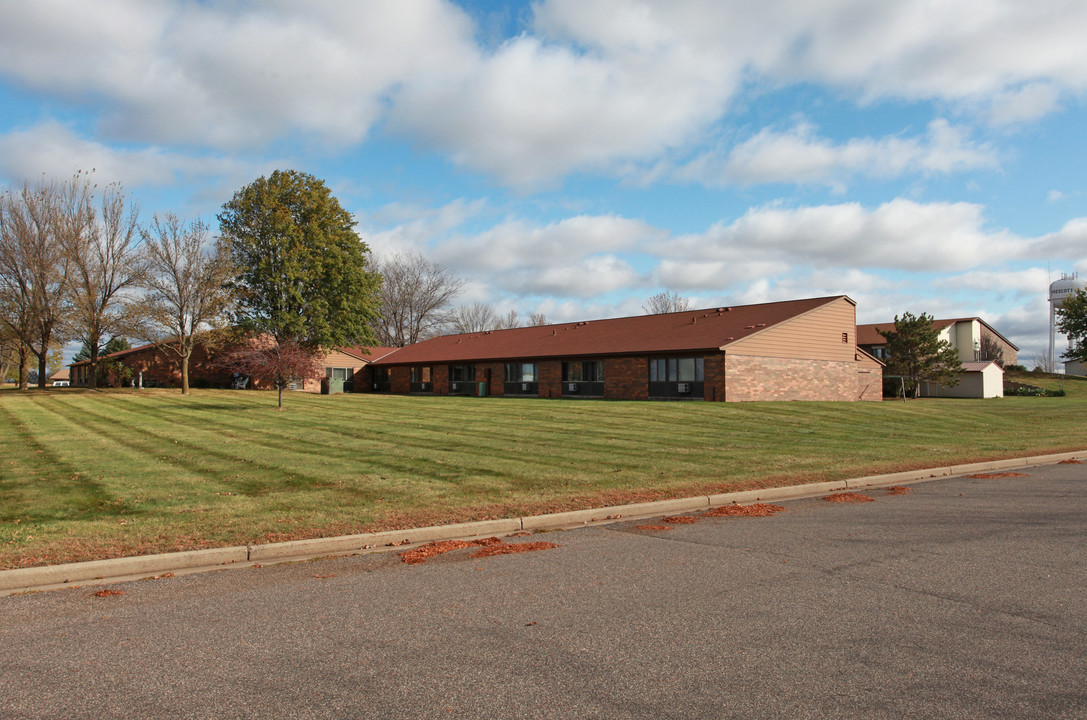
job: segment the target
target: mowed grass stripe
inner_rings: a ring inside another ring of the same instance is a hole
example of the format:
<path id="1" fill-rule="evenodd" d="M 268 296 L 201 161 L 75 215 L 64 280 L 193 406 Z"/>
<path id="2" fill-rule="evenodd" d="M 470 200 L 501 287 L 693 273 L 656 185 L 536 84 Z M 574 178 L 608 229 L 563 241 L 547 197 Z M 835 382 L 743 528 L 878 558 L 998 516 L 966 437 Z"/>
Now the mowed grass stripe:
<path id="1" fill-rule="evenodd" d="M 337 396 L 288 395 L 286 412 L 275 412 L 273 395 L 259 392 L 197 391 L 187 397 L 163 391 L 0 393 L 0 424 L 5 425 L 0 463 L 0 565 L 10 567 L 103 556 L 284 539 L 524 514 L 627 501 L 823 479 L 1080 447 L 1087 434 L 1087 383 L 1068 382 L 1069 397 L 869 403 L 665 403 L 357 395 Z"/>

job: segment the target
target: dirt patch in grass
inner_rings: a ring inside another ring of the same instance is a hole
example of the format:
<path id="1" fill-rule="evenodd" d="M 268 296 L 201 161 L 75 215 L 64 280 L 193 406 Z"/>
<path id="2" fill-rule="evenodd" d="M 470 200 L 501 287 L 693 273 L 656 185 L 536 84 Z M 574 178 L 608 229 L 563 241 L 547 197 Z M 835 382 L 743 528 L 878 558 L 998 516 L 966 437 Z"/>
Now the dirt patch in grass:
<path id="1" fill-rule="evenodd" d="M 910 488 L 902 486 L 891 486 L 886 489 L 888 495 L 903 495 L 912 492 Z"/>
<path id="2" fill-rule="evenodd" d="M 716 508 L 705 513 L 703 517 L 726 517 L 730 516 L 749 517 L 765 517 L 773 515 L 779 512 L 785 511 L 785 507 L 778 505 L 766 503 L 756 503 L 754 504 L 745 506 L 739 505 L 727 505 Z"/>
<path id="3" fill-rule="evenodd" d="M 1029 475 L 1025 473 L 1011 472 L 1003 472 L 1001 473 L 978 473 L 966 476 L 969 478 L 978 479 L 989 479 L 1009 477 L 1028 477 Z"/>
<path id="4" fill-rule="evenodd" d="M 665 531 L 675 529 L 671 526 L 667 525 L 654 525 L 646 525 L 636 526 L 636 529 L 642 530 L 653 531 Z"/>
<path id="5" fill-rule="evenodd" d="M 453 540 L 433 542 L 401 553 L 401 560 L 408 564 L 422 564 L 431 558 L 451 551 L 473 547 L 482 548 L 471 555 L 470 558 L 479 558 L 530 551 L 557 548 L 558 544 L 547 542 L 507 543 L 496 537 L 490 537 L 476 540 Z"/>
<path id="6" fill-rule="evenodd" d="M 844 493 L 839 493 L 826 496 L 822 499 L 832 502 L 853 503 L 874 502 L 873 498 L 858 493 L 846 492 Z"/>
<path id="7" fill-rule="evenodd" d="M 692 524 L 698 522 L 698 518 L 690 516 L 673 516 L 662 518 L 662 522 L 670 524 Z"/>

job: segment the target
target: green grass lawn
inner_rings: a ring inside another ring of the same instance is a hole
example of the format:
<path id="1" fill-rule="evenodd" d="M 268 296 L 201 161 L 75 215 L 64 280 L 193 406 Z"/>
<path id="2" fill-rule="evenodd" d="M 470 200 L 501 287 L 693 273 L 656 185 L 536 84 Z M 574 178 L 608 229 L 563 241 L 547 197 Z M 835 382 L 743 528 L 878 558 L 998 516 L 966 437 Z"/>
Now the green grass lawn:
<path id="1" fill-rule="evenodd" d="M 188 398 L 175 391 L 121 390 L 92 393 L 74 389 L 0 392 L 0 568 L 226 545 L 265 542 L 536 513 L 625 502 L 849 477 L 873 473 L 1085 448 L 1087 433 L 1087 381 L 1068 379 L 1065 397 L 858 403 L 696 403 L 288 394 L 284 412 L 276 412 L 273 393 L 196 390 Z M 1015 379 L 1055 388 L 1058 381 L 1029 374 Z"/>

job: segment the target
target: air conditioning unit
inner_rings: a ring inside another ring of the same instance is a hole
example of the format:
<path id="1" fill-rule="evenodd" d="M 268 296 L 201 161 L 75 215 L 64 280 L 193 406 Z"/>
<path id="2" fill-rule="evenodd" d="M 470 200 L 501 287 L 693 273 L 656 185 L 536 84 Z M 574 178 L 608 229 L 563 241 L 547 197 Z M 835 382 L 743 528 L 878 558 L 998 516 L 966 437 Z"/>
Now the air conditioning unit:
<path id="1" fill-rule="evenodd" d="M 690 384 L 685 382 L 680 382 L 682 383 L 678 383 L 678 392 L 683 393 L 690 393 Z"/>
<path id="2" fill-rule="evenodd" d="M 424 383 L 426 382 L 420 384 L 421 391 L 422 390 L 426 391 L 428 387 L 428 383 Z"/>
<path id="3" fill-rule="evenodd" d="M 572 393 L 576 393 L 578 390 L 578 386 L 576 382 L 569 382 L 567 385 L 567 392 Z"/>
<path id="4" fill-rule="evenodd" d="M 376 390 L 378 389 L 378 383 L 375 382 L 373 385 L 373 389 Z"/>
<path id="5" fill-rule="evenodd" d="M 522 390 L 523 392 L 527 392 L 529 389 L 529 387 L 527 383 L 522 383 Z"/>
<path id="6" fill-rule="evenodd" d="M 451 389 L 455 391 L 459 390 L 459 383 L 453 383 L 451 387 L 453 388 Z"/>

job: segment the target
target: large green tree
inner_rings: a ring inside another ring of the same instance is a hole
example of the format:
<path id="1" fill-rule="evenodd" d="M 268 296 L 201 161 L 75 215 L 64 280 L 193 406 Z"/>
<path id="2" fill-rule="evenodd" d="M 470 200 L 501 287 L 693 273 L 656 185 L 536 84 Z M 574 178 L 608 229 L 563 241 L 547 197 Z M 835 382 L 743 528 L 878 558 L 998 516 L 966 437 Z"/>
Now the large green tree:
<path id="1" fill-rule="evenodd" d="M 1069 349 L 1062 355 L 1065 359 L 1087 364 L 1087 291 L 1080 289 L 1066 297 L 1061 307 L 1057 309 L 1057 329 L 1069 339 Z"/>
<path id="2" fill-rule="evenodd" d="M 354 230 L 355 221 L 318 177 L 292 170 L 276 171 L 239 190 L 219 215 L 222 242 L 238 271 L 233 284 L 236 301 L 234 322 L 259 344 L 278 354 L 278 348 L 299 347 L 315 354 L 322 348 L 375 344 L 371 329 L 377 317 L 380 299 L 381 276 L 371 268 L 368 248 Z M 293 379 L 286 368 L 274 378 L 282 408 L 282 391 Z"/>
<path id="3" fill-rule="evenodd" d="M 888 359 L 885 372 L 889 375 L 902 377 L 905 381 L 905 391 L 916 397 L 920 391 L 920 382 L 927 382 L 950 386 L 958 385 L 962 368 L 957 351 L 948 341 L 939 339 L 939 328 L 934 326 L 933 318 L 923 312 L 919 317 L 907 312 L 901 317 L 895 316 L 895 330 L 878 330 L 887 342 Z"/>

